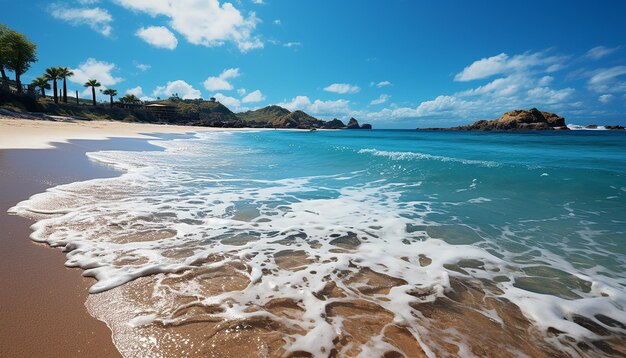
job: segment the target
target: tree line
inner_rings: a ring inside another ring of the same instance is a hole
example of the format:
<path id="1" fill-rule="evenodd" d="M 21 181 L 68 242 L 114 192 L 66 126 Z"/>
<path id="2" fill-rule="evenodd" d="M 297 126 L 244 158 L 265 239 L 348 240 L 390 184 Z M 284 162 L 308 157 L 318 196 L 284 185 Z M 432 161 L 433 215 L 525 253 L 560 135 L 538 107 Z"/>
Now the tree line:
<path id="1" fill-rule="evenodd" d="M 5 90 L 9 85 L 9 79 L 6 72 L 9 71 L 14 73 L 15 77 L 15 81 L 18 93 L 23 93 L 23 86 L 21 81 L 21 77 L 25 72 L 29 70 L 31 65 L 38 61 L 37 54 L 37 45 L 31 42 L 25 35 L 13 30 L 0 23 L 0 73 Z M 68 67 L 50 67 L 45 70 L 43 75 L 36 78 L 31 83 L 40 93 L 42 98 L 46 98 L 46 90 L 53 89 L 53 99 L 55 103 L 63 102 L 68 104 L 67 87 L 67 79 L 74 76 L 74 72 Z M 96 106 L 96 88 L 103 86 L 97 79 L 90 79 L 84 83 L 84 87 L 91 88 L 92 96 L 92 104 Z M 103 94 L 109 96 L 111 108 L 113 105 L 114 99 L 118 94 L 117 90 L 111 88 L 107 88 L 99 91 Z M 134 95 L 128 94 L 119 99 L 122 103 L 136 103 L 141 101 Z M 62 94 L 59 96 L 58 83 L 61 79 L 63 84 Z"/>

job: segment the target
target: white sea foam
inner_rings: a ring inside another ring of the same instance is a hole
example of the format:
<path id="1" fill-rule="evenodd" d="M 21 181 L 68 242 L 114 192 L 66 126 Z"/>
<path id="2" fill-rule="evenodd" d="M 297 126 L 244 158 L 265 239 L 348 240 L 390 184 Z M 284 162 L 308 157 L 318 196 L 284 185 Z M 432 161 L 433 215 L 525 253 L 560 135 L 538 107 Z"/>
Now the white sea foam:
<path id="1" fill-rule="evenodd" d="M 201 264 L 216 267 L 238 260 L 249 266 L 248 278 L 251 284 L 243 290 L 206 296 L 191 282 L 185 288 L 187 293 L 201 297 L 205 304 L 221 305 L 224 311 L 214 316 L 230 319 L 239 319 L 261 314 L 245 310 L 250 304 L 261 306 L 277 296 L 300 301 L 305 313 L 301 319 L 279 318 L 286 325 L 298 325 L 309 333 L 294 336 L 285 348 L 293 352 L 303 350 L 322 357 L 332 349 L 334 339 L 341 330 L 341 319 L 325 320 L 322 314 L 327 303 L 315 296 L 330 278 L 356 298 L 373 300 L 344 285 L 337 275 L 339 271 L 355 272 L 356 265 L 406 282 L 375 298 L 376 303 L 395 315 L 395 321 L 408 325 L 411 333 L 418 337 L 429 333 L 416 322 L 414 311 L 408 304 L 417 300 L 432 301 L 450 288 L 450 277 L 468 277 L 446 267 L 467 259 L 480 261 L 484 268 L 469 271 L 473 278 L 493 281 L 495 276 L 522 277 L 523 264 L 514 264 L 514 254 L 503 252 L 500 258 L 489 253 L 487 241 L 477 245 L 451 245 L 440 239 L 431 237 L 423 230 L 408 230 L 409 227 L 425 227 L 439 224 L 427 218 L 434 213 L 433 202 L 402 200 L 403 184 L 378 181 L 352 187 L 346 179 L 358 177 L 358 172 L 334 176 L 298 177 L 280 180 L 253 180 L 234 177 L 226 172 L 198 173 L 185 171 L 183 163 L 194 161 L 194 154 L 202 153 L 202 160 L 212 161 L 222 170 L 228 166 L 228 147 L 211 152 L 199 142 L 216 140 L 220 134 L 206 134 L 200 139 L 159 142 L 166 150 L 162 152 L 107 152 L 89 153 L 90 158 L 127 170 L 119 177 L 62 185 L 36 195 L 12 208 L 11 212 L 40 219 L 33 226 L 33 240 L 64 248 L 67 253 L 67 266 L 84 268 L 84 276 L 93 276 L 98 280 L 89 291 L 93 293 L 105 291 L 140 277 L 160 273 L 180 275 L 208 257 L 221 256 L 225 260 Z M 541 260 L 590 284 L 590 291 L 573 290 L 581 299 L 575 300 L 532 292 L 515 286 L 515 281 L 496 283 L 505 298 L 516 304 L 541 329 L 552 327 L 576 338 L 596 339 L 594 333 L 572 321 L 572 314 L 583 315 L 612 332 L 626 333 L 623 329 L 606 325 L 595 318 L 598 313 L 626 323 L 624 278 L 595 275 L 575 268 L 565 260 L 539 247 Z M 491 166 L 490 162 L 471 161 L 406 152 L 392 152 L 364 149 L 358 152 L 388 157 L 394 160 L 419 159 L 446 161 Z M 275 254 L 286 250 L 302 250 L 310 260 L 301 271 L 283 269 L 275 262 Z M 154 311 L 137 316 L 130 324 L 140 326 L 157 320 L 166 323 L 176 322 L 176 317 Z M 383 341 L 374 340 L 364 349 L 364 354 L 380 355 L 388 348 Z M 347 250 L 338 250 L 333 239 L 357 238 L 360 246 Z M 522 241 L 523 235 L 504 227 L 501 241 Z M 221 239 L 246 235 L 254 239 L 236 246 Z M 150 241 L 124 239 L 155 232 L 166 233 Z M 331 178 L 347 184 L 331 190 L 319 182 Z M 487 204 L 491 199 L 477 197 L 467 201 L 473 204 Z M 183 249 L 189 254 L 174 258 L 168 252 Z M 309 193 L 326 192 L 325 198 L 306 198 Z M 425 267 L 419 262 L 420 254 L 433 261 Z M 485 310 L 484 315 L 493 316 L 493 312 Z M 415 290 L 423 293 L 417 299 Z M 120 264 L 128 259 L 133 264 Z"/>
<path id="2" fill-rule="evenodd" d="M 358 150 L 358 153 L 365 154 L 370 154 L 376 156 L 388 157 L 393 160 L 432 160 L 444 162 L 453 162 L 465 164 L 485 166 L 488 167 L 498 167 L 500 164 L 490 161 L 473 160 L 442 156 L 428 154 L 416 152 L 390 151 L 379 150 L 370 148 Z"/>
<path id="3" fill-rule="evenodd" d="M 571 130 L 608 130 L 603 126 L 598 126 L 595 128 L 589 128 L 586 126 L 574 124 L 568 124 L 567 127 Z"/>

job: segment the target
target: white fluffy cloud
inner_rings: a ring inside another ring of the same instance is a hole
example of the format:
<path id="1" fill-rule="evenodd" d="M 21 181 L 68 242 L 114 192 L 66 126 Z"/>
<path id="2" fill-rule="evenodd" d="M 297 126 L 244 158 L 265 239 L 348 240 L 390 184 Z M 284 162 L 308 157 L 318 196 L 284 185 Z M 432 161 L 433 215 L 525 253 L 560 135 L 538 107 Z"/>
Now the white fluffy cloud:
<path id="1" fill-rule="evenodd" d="M 605 94 L 598 97 L 598 101 L 599 101 L 604 104 L 606 104 L 610 102 L 613 98 L 614 96 L 610 94 Z"/>
<path id="2" fill-rule="evenodd" d="M 98 7 L 92 8 L 69 8 L 59 4 L 53 4 L 50 8 L 51 15 L 55 18 L 69 23 L 74 26 L 85 25 L 89 26 L 93 30 L 105 36 L 110 36 L 112 29 L 111 25 L 113 18 L 107 10 Z"/>
<path id="3" fill-rule="evenodd" d="M 182 80 L 177 80 L 175 81 L 167 82 L 166 86 L 159 86 L 153 91 L 152 96 L 157 97 L 170 97 L 177 94 L 180 98 L 187 99 L 196 99 L 201 98 L 201 92 L 186 82 Z"/>
<path id="4" fill-rule="evenodd" d="M 227 107 L 232 111 L 237 112 L 241 112 L 249 110 L 249 108 L 244 106 L 242 106 L 242 101 L 234 97 L 228 96 L 221 93 L 216 93 L 214 96 L 218 101 Z"/>
<path id="5" fill-rule="evenodd" d="M 385 87 L 386 86 L 390 86 L 392 83 L 389 81 L 382 81 L 375 84 L 375 86 L 379 88 Z"/>
<path id="6" fill-rule="evenodd" d="M 177 47 L 178 41 L 174 34 L 166 27 L 162 26 L 152 26 L 148 27 L 142 27 L 137 30 L 136 35 L 149 44 L 155 47 L 173 50 Z"/>
<path id="7" fill-rule="evenodd" d="M 282 45 L 285 47 L 290 48 L 294 47 L 298 47 L 302 46 L 302 43 L 300 42 L 287 42 Z"/>
<path id="8" fill-rule="evenodd" d="M 163 16 L 169 19 L 168 23 L 170 27 L 183 36 L 192 44 L 210 47 L 221 46 L 228 42 L 236 44 L 240 51 L 245 52 L 254 49 L 263 47 L 263 43 L 259 37 L 254 34 L 255 28 L 260 21 L 252 11 L 246 18 L 232 3 L 226 2 L 221 5 L 219 0 L 114 0 L 115 2 L 128 9 L 145 13 L 154 17 Z"/>
<path id="9" fill-rule="evenodd" d="M 296 96 L 291 101 L 277 104 L 291 111 L 302 110 L 312 115 L 332 117 L 344 115 L 351 112 L 349 106 L 350 102 L 346 100 L 335 100 L 323 101 L 318 99 L 312 102 L 307 96 Z"/>
<path id="10" fill-rule="evenodd" d="M 204 86 L 208 91 L 231 90 L 235 87 L 227 80 L 239 77 L 239 68 L 231 68 L 223 71 L 219 76 L 215 77 L 208 77 L 206 81 L 205 79 Z"/>
<path id="11" fill-rule="evenodd" d="M 334 83 L 324 88 L 325 91 L 342 94 L 351 94 L 356 93 L 360 91 L 360 87 L 359 87 L 355 85 L 339 83 Z"/>
<path id="12" fill-rule="evenodd" d="M 140 99 L 142 101 L 154 101 L 155 99 L 156 98 L 150 96 L 146 96 L 143 92 L 143 88 L 139 86 L 125 90 L 125 94 L 130 94 L 134 95 Z"/>
<path id="13" fill-rule="evenodd" d="M 123 78 L 114 76 L 113 72 L 117 69 L 115 64 L 97 60 L 93 58 L 89 58 L 85 62 L 80 64 L 77 68 L 72 69 L 74 75 L 68 78 L 70 81 L 81 85 L 89 80 L 94 79 L 98 80 L 104 87 L 115 85 L 123 80 Z"/>
<path id="14" fill-rule="evenodd" d="M 554 72 L 563 67 L 562 62 L 565 57 L 557 56 L 547 56 L 541 51 L 536 53 L 525 53 L 511 57 L 504 53 L 494 56 L 478 60 L 466 67 L 459 73 L 455 77 L 455 81 L 468 81 L 487 78 L 495 75 L 513 73 L 527 70 L 532 67 L 542 66 L 546 67 L 546 72 Z"/>
<path id="15" fill-rule="evenodd" d="M 244 97 L 243 96 L 242 102 L 245 103 L 253 103 L 260 102 L 265 100 L 264 96 L 260 90 L 256 90 L 252 92 L 251 92 Z"/>
<path id="16" fill-rule="evenodd" d="M 389 95 L 385 94 L 381 94 L 378 98 L 371 101 L 370 104 L 373 105 L 377 105 L 385 103 L 390 97 Z"/>
<path id="17" fill-rule="evenodd" d="M 619 49 L 619 47 L 610 48 L 608 47 L 602 46 L 598 46 L 591 49 L 586 53 L 586 57 L 596 60 L 607 56 Z"/>
<path id="18" fill-rule="evenodd" d="M 588 87 L 592 90 L 598 93 L 615 92 L 621 92 L 626 91 L 626 79 L 624 78 L 626 74 L 626 66 L 617 66 L 609 68 L 605 68 L 594 71 L 588 82 Z"/>
<path id="19" fill-rule="evenodd" d="M 130 94 L 139 97 L 143 96 L 143 90 L 141 86 L 136 86 L 138 87 L 131 88 L 126 90 L 125 94 Z"/>
<path id="20" fill-rule="evenodd" d="M 487 83 L 452 94 L 438 96 L 431 100 L 424 101 L 415 107 L 397 107 L 392 105 L 377 112 L 361 113 L 361 117 L 372 120 L 388 121 L 412 118 L 436 119 L 442 121 L 474 120 L 488 118 L 496 118 L 504 112 L 517 108 L 539 107 L 546 110 L 572 108 L 577 104 L 572 98 L 575 92 L 574 88 L 551 88 L 555 78 L 545 73 L 551 73 L 558 69 L 564 57 L 547 55 L 546 53 L 526 53 L 520 55 L 510 56 L 503 54 L 475 61 L 456 76 L 455 81 L 466 81 L 497 77 Z M 383 100 L 382 96 L 370 103 L 375 104 Z M 614 74 L 621 71 L 613 71 Z"/>
<path id="21" fill-rule="evenodd" d="M 152 66 L 148 64 L 144 64 L 138 63 L 137 65 L 136 63 L 136 68 L 144 72 L 150 69 L 151 67 Z"/>

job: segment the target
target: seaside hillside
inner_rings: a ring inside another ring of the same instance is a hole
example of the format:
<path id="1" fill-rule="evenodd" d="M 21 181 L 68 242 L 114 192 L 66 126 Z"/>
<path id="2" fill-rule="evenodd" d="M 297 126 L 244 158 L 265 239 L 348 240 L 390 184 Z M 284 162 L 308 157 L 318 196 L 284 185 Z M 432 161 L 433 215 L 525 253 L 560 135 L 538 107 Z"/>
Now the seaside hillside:
<path id="1" fill-rule="evenodd" d="M 281 117 L 290 113 L 290 111 L 282 107 L 275 105 L 271 105 L 266 107 L 255 110 L 251 110 L 244 112 L 236 113 L 237 117 L 244 121 L 244 122 L 253 126 L 263 126 L 276 120 Z"/>
<path id="2" fill-rule="evenodd" d="M 240 119 L 229 109 L 218 101 L 205 101 L 201 99 L 181 99 L 177 97 L 172 97 L 166 100 L 146 102 L 144 105 L 145 110 L 152 113 L 155 117 L 163 119 L 172 124 L 187 125 L 218 127 L 243 127 L 244 125 Z"/>
<path id="3" fill-rule="evenodd" d="M 272 105 L 255 110 L 239 113 L 232 112 L 228 107 L 212 98 L 208 100 L 198 99 L 184 99 L 174 96 L 164 100 L 149 101 L 143 102 L 133 96 L 124 96 L 118 101 L 105 105 L 101 104 L 93 105 L 91 101 L 83 99 L 73 100 L 69 102 L 55 101 L 48 97 L 14 93 L 0 88 L 0 109 L 27 114 L 61 116 L 67 116 L 75 119 L 92 120 L 111 120 L 129 122 L 158 123 L 227 128 L 240 128 L 244 127 L 261 128 L 324 129 L 371 129 L 371 125 L 367 124 L 359 125 L 355 118 L 351 118 L 348 126 L 336 118 L 330 121 L 325 121 L 312 116 L 300 110 L 292 112 L 280 106 Z"/>

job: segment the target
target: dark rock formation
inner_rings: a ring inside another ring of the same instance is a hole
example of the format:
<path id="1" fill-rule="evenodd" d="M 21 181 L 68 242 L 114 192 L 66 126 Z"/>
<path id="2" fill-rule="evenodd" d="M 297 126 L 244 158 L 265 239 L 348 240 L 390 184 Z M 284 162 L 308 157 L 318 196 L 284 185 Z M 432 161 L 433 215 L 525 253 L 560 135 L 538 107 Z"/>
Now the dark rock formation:
<path id="1" fill-rule="evenodd" d="M 595 124 L 590 124 L 588 125 L 584 128 L 591 129 L 597 129 L 598 126 Z"/>
<path id="2" fill-rule="evenodd" d="M 328 129 L 341 129 L 346 128 L 346 125 L 340 120 L 336 118 L 333 119 L 333 120 L 326 122 L 323 126 L 323 128 Z"/>
<path id="3" fill-rule="evenodd" d="M 547 112 L 542 112 L 535 108 L 527 110 L 516 110 L 506 113 L 498 119 L 494 120 L 480 120 L 469 125 L 450 128 L 447 128 L 451 130 L 469 130 L 492 131 L 538 130 L 568 130 L 564 118 L 553 113 Z M 432 128 L 435 129 L 442 129 L 440 128 Z"/>
<path id="4" fill-rule="evenodd" d="M 609 130 L 622 130 L 626 129 L 626 127 L 619 125 L 608 125 L 604 127 Z"/>
<path id="5" fill-rule="evenodd" d="M 350 118 L 350 119 L 346 128 L 349 129 L 372 129 L 372 128 L 371 124 L 367 124 L 359 125 L 358 121 L 354 118 Z"/>
<path id="6" fill-rule="evenodd" d="M 347 125 L 347 129 L 360 129 L 360 126 L 358 122 L 355 118 L 350 118 L 350 119 Z"/>

